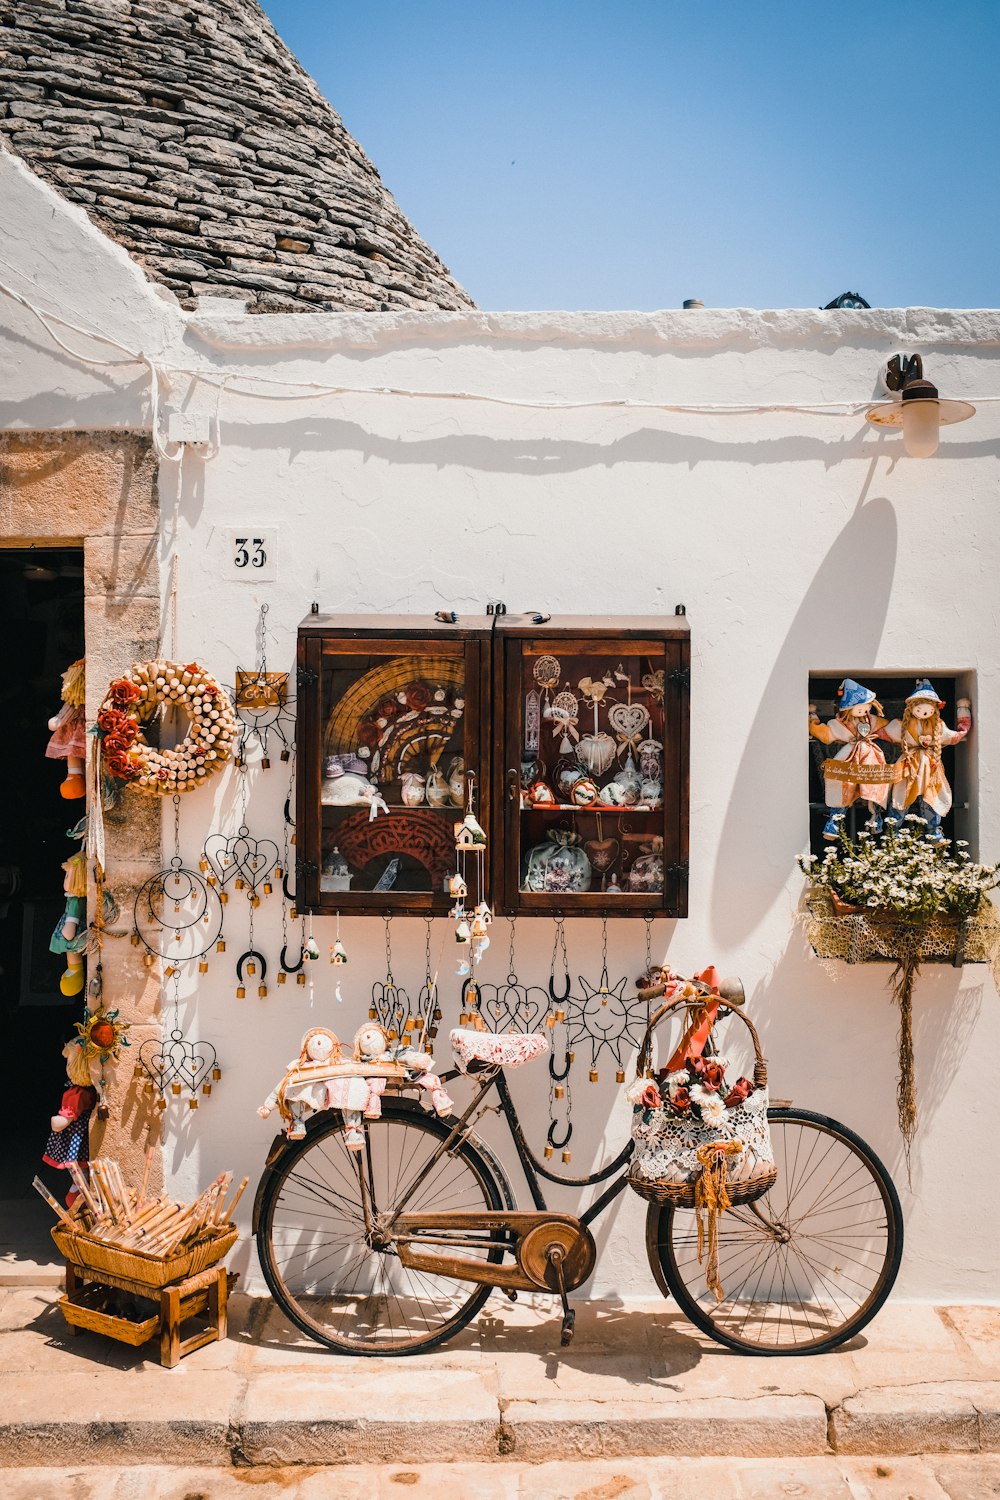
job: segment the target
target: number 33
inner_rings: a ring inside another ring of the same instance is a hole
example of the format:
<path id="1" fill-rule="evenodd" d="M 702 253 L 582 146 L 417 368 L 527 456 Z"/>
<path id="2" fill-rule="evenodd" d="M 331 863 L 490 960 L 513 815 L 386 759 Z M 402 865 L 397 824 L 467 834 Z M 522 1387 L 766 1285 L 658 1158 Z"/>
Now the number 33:
<path id="1" fill-rule="evenodd" d="M 267 554 L 264 545 L 264 539 L 257 537 L 252 538 L 242 537 L 236 537 L 235 542 L 236 550 L 234 560 L 236 567 L 241 569 L 250 566 L 261 568 L 266 564 Z"/>

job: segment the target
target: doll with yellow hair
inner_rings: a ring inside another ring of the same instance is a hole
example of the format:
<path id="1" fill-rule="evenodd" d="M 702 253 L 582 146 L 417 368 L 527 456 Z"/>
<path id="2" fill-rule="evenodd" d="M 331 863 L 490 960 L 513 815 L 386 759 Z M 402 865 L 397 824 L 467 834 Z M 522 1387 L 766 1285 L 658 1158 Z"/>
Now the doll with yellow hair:
<path id="1" fill-rule="evenodd" d="M 85 977 L 83 955 L 86 949 L 89 934 L 86 922 L 86 905 L 87 873 L 85 853 L 81 850 L 65 861 L 62 867 L 65 873 L 63 889 L 67 899 L 64 910 L 53 932 L 49 946 L 51 952 L 64 954 L 67 966 L 60 980 L 60 990 L 64 995 L 75 996 L 83 990 Z"/>
<path id="2" fill-rule="evenodd" d="M 972 726 L 971 703 L 963 697 L 957 701 L 958 729 L 951 729 L 942 720 L 940 711 L 945 705 L 927 678 L 919 679 L 913 692 L 906 698 L 902 718 L 891 720 L 882 731 L 882 738 L 901 746 L 902 753 L 894 768 L 898 778 L 893 786 L 891 818 L 898 823 L 911 809 L 926 822 L 928 839 L 935 844 L 945 840 L 939 823 L 952 807 L 952 793 L 943 768 L 941 754 L 943 747 L 956 744 L 965 739 Z"/>

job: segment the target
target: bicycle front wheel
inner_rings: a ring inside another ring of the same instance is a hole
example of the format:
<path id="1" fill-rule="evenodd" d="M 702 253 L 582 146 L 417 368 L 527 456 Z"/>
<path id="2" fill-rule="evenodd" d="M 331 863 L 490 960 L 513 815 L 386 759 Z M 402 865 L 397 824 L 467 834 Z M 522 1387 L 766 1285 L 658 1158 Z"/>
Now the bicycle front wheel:
<path id="1" fill-rule="evenodd" d="M 262 1199 L 257 1245 L 262 1271 L 275 1300 L 293 1323 L 315 1340 L 338 1351 L 362 1355 L 400 1355 L 424 1351 L 454 1335 L 471 1320 L 486 1301 L 493 1287 L 401 1266 L 391 1234 L 383 1237 L 373 1225 L 386 1221 L 451 1132 L 450 1125 L 419 1110 L 404 1110 L 387 1102 L 382 1119 L 365 1123 L 365 1148 L 359 1152 L 346 1150 L 342 1120 L 336 1115 L 282 1155 Z M 465 1140 L 440 1155 L 406 1203 L 406 1212 L 475 1212 L 511 1208 L 510 1194 L 472 1142 Z M 462 1251 L 485 1261 L 502 1260 L 503 1250 L 486 1244 Z"/>
<path id="2" fill-rule="evenodd" d="M 707 1288 L 697 1249 L 697 1228 L 693 1211 L 652 1204 L 647 1217 L 647 1246 L 656 1279 L 697 1327 L 720 1343 L 740 1352 L 774 1356 L 828 1352 L 850 1339 L 875 1316 L 893 1288 L 902 1255 L 903 1225 L 898 1195 L 886 1169 L 868 1145 L 846 1126 L 820 1114 L 789 1108 L 768 1111 L 778 1180 L 759 1201 L 729 1209 L 718 1221 L 719 1269 L 725 1292 L 719 1302 Z"/>

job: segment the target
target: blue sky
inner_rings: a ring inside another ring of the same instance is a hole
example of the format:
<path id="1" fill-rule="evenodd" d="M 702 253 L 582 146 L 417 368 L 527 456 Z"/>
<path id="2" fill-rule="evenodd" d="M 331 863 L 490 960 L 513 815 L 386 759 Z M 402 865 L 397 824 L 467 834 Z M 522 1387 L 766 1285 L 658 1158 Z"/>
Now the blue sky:
<path id="1" fill-rule="evenodd" d="M 421 234 L 484 309 L 656 309 L 699 296 L 709 306 L 816 307 L 848 289 L 860 292 L 874 306 L 982 307 L 999 305 L 1000 111 L 997 107 L 1000 0 L 908 0 L 881 6 L 839 0 L 387 0 L 369 6 L 340 0 L 262 0 L 276 28 L 334 105 Z"/>

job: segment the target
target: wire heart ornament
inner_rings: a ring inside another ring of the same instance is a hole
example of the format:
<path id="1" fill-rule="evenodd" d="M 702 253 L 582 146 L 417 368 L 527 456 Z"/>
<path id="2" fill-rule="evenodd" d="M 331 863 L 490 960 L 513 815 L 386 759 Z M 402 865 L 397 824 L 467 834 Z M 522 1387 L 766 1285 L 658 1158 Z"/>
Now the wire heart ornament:
<path id="1" fill-rule="evenodd" d="M 539 986 L 522 984 L 512 972 L 504 984 L 477 984 L 479 1013 L 487 1024 L 488 1029 L 496 1033 L 509 1032 L 531 1032 L 538 1028 L 548 1008 L 548 992 Z"/>
<path id="2" fill-rule="evenodd" d="M 171 1085 L 178 1085 L 195 1094 L 217 1067 L 217 1055 L 214 1047 L 206 1042 L 188 1040 L 179 1028 L 171 1032 L 169 1039 L 149 1038 L 139 1046 L 138 1059 L 144 1071 L 161 1094 Z"/>
<path id="3" fill-rule="evenodd" d="M 646 707 L 638 702 L 620 702 L 610 705 L 608 712 L 608 723 L 617 735 L 621 748 L 637 746 L 650 722 L 650 714 Z"/>
<path id="4" fill-rule="evenodd" d="M 278 863 L 279 853 L 277 845 L 272 840 L 259 840 L 252 838 L 246 825 L 242 825 L 236 835 L 229 837 L 219 834 L 210 835 L 204 845 L 204 857 L 223 888 L 232 879 L 242 879 L 252 895 L 266 881 Z"/>

